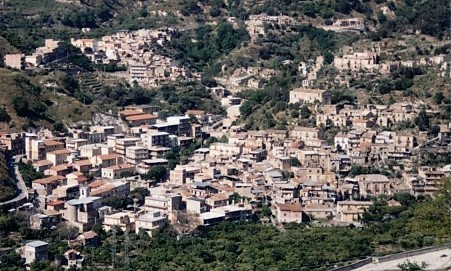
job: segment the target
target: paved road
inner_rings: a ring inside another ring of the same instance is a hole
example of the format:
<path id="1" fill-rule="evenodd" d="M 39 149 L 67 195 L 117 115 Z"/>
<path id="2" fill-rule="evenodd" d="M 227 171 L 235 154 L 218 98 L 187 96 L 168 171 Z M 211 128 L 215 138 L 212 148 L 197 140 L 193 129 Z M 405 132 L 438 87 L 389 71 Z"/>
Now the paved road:
<path id="1" fill-rule="evenodd" d="M 11 172 L 13 167 L 14 167 L 14 176 L 16 180 L 17 188 L 17 189 L 20 193 L 14 198 L 8 201 L 0 203 L 0 206 L 9 204 L 19 202 L 25 199 L 28 199 L 28 189 L 21 175 L 18 167 L 18 163 L 22 157 L 20 156 L 17 156 L 13 157 L 14 161 L 8 161 L 8 167 L 10 167 Z"/>
<path id="2" fill-rule="evenodd" d="M 411 262 L 415 262 L 420 265 L 423 261 L 429 265 L 423 270 L 431 271 L 436 270 L 449 270 L 446 268 L 451 268 L 451 249 L 444 249 L 442 250 L 436 251 L 414 256 L 402 258 L 397 260 L 390 261 L 383 263 L 373 263 L 353 270 L 356 271 L 389 271 L 400 270 L 397 265 L 405 263 L 408 259 Z"/>

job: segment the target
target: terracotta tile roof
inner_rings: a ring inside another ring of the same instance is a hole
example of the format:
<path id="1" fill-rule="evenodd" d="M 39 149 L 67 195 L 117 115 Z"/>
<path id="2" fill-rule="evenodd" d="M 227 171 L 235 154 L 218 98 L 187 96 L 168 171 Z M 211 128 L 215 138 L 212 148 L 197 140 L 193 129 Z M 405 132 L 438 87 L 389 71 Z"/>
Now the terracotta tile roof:
<path id="1" fill-rule="evenodd" d="M 33 166 L 42 166 L 49 165 L 53 165 L 53 163 L 51 161 L 47 160 L 38 160 L 40 161 L 35 161 L 37 162 L 33 163 Z"/>
<path id="2" fill-rule="evenodd" d="M 102 180 L 97 180 L 93 182 L 88 184 L 88 187 L 92 188 L 96 188 L 101 186 L 104 185 L 105 182 Z"/>
<path id="3" fill-rule="evenodd" d="M 49 206 L 53 206 L 64 205 L 65 201 L 59 200 L 54 200 L 56 201 L 52 201 L 47 204 Z"/>
<path id="4" fill-rule="evenodd" d="M 222 201 L 227 200 L 231 197 L 227 194 L 222 194 L 223 193 L 219 194 L 216 194 L 210 197 L 210 200 L 217 201 Z"/>
<path id="5" fill-rule="evenodd" d="M 140 115 L 144 113 L 143 112 L 138 110 L 123 110 L 125 111 L 120 111 L 119 114 L 123 117 L 127 117 L 136 115 Z"/>
<path id="6" fill-rule="evenodd" d="M 65 178 L 61 176 L 50 176 L 45 178 L 34 180 L 33 183 L 44 184 L 49 184 L 58 182 L 64 180 Z"/>
<path id="7" fill-rule="evenodd" d="M 81 160 L 73 162 L 74 165 L 81 166 L 88 166 L 88 165 L 92 166 L 92 164 L 90 160 Z"/>
<path id="8" fill-rule="evenodd" d="M 82 234 L 85 239 L 89 239 L 94 238 L 98 236 L 94 231 L 87 231 L 89 232 L 85 232 Z"/>
<path id="9" fill-rule="evenodd" d="M 89 179 L 87 178 L 86 177 L 82 175 L 83 176 L 78 176 L 77 179 L 78 183 L 84 183 Z"/>
<path id="10" fill-rule="evenodd" d="M 46 146 L 51 146 L 64 145 L 64 143 L 54 140 L 46 140 L 42 143 Z"/>
<path id="11" fill-rule="evenodd" d="M 132 121 L 147 120 L 156 119 L 157 117 L 153 115 L 149 114 L 142 114 L 140 115 L 135 115 L 127 117 L 126 118 L 127 121 Z"/>
<path id="12" fill-rule="evenodd" d="M 369 121 L 365 119 L 355 119 L 351 122 L 356 123 L 366 123 Z"/>
<path id="13" fill-rule="evenodd" d="M 370 148 L 372 144 L 373 143 L 367 142 L 361 142 L 360 145 L 361 148 Z"/>
<path id="14" fill-rule="evenodd" d="M 302 207 L 301 204 L 297 203 L 286 203 L 284 204 L 277 204 L 277 207 L 282 211 L 300 212 L 302 211 Z"/>
<path id="15" fill-rule="evenodd" d="M 121 157 L 120 155 L 116 154 L 110 154 L 108 155 L 99 155 L 98 158 L 102 160 L 106 160 L 117 159 Z"/>
<path id="16" fill-rule="evenodd" d="M 59 155 L 64 154 L 70 154 L 71 152 L 70 150 L 64 149 L 60 149 L 62 150 L 57 150 L 50 152 L 46 153 L 49 154 Z"/>
<path id="17" fill-rule="evenodd" d="M 62 164 L 60 165 L 54 166 L 49 169 L 51 170 L 60 171 L 70 169 L 68 168 L 72 168 L 67 164 Z"/>
<path id="18" fill-rule="evenodd" d="M 185 113 L 185 115 L 204 115 L 205 113 L 205 111 L 203 110 L 187 110 Z"/>

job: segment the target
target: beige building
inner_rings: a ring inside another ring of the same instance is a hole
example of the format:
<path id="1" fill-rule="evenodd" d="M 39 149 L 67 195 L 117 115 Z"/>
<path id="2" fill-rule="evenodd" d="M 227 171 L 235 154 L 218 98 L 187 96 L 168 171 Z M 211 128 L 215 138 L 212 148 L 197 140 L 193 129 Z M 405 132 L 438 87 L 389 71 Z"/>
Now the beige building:
<path id="1" fill-rule="evenodd" d="M 161 194 L 163 195 L 153 196 L 149 196 L 145 198 L 145 209 L 148 211 L 154 210 L 155 211 L 161 211 L 161 212 L 166 214 L 170 213 L 175 210 L 180 210 L 182 207 L 182 196 L 177 194 Z"/>
<path id="2" fill-rule="evenodd" d="M 293 130 L 290 131 L 290 138 L 297 139 L 299 139 L 303 141 L 315 140 L 319 138 L 318 137 L 319 129 L 315 128 L 303 127 L 294 127 Z"/>
<path id="3" fill-rule="evenodd" d="M 151 237 L 152 235 L 152 231 L 154 231 L 157 229 L 163 228 L 168 222 L 168 221 L 167 217 L 163 215 L 160 211 L 149 211 L 149 212 L 145 214 L 138 217 L 135 221 L 135 231 L 138 235 L 140 231 L 144 231 L 150 235 Z"/>
<path id="4" fill-rule="evenodd" d="M 117 139 L 115 143 L 115 145 L 114 152 L 118 154 L 124 156 L 126 155 L 126 149 L 129 147 L 136 146 L 139 141 L 140 143 L 141 139 L 142 138 L 135 137 L 131 137 L 129 138 L 125 138 Z"/>
<path id="5" fill-rule="evenodd" d="M 242 152 L 242 147 L 239 146 L 234 144 L 220 143 L 212 143 L 209 148 L 210 152 L 209 154 L 211 158 L 219 157 L 223 156 L 232 159 L 238 159 L 240 155 Z"/>
<path id="6" fill-rule="evenodd" d="M 70 150 L 64 149 L 60 149 L 62 150 L 51 151 L 53 152 L 48 152 L 46 156 L 46 160 L 50 161 L 54 166 L 59 165 L 67 162 L 67 159 L 71 152 Z"/>
<path id="7" fill-rule="evenodd" d="M 113 229 L 113 227 L 118 227 L 121 231 L 126 232 L 134 232 L 135 230 L 135 225 L 134 220 L 135 220 L 133 216 L 130 216 L 130 214 L 126 212 L 119 212 L 112 214 L 108 214 L 104 216 L 104 220 L 102 224 L 105 231 L 109 231 Z"/>
<path id="8" fill-rule="evenodd" d="M 102 168 L 101 171 L 102 178 L 111 179 L 117 179 L 121 178 L 124 174 L 128 173 L 129 174 L 134 174 L 135 170 L 135 166 L 130 164 L 121 164 L 117 165 L 114 165 L 106 168 Z"/>
<path id="9" fill-rule="evenodd" d="M 21 257 L 25 259 L 25 264 L 28 265 L 36 261 L 48 260 L 48 252 L 49 244 L 45 242 L 41 241 L 33 241 L 28 243 L 23 247 L 21 247 L 18 251 L 21 256 Z"/>
<path id="10" fill-rule="evenodd" d="M 200 168 L 196 167 L 191 167 L 183 165 L 177 165 L 174 169 L 170 171 L 170 181 L 171 183 L 180 184 L 189 183 L 194 181 L 194 179 L 195 175 L 201 172 Z"/>
<path id="11" fill-rule="evenodd" d="M 89 159 L 91 159 L 96 156 L 101 155 L 109 155 L 113 153 L 113 147 L 109 146 L 105 144 L 88 144 L 90 145 L 86 145 L 79 147 L 80 155 L 81 157 L 85 157 Z"/>
<path id="12" fill-rule="evenodd" d="M 21 70 L 25 69 L 25 55 L 23 54 L 6 54 L 4 58 L 4 62 L 6 66 L 12 68 Z"/>
<path id="13" fill-rule="evenodd" d="M 367 70 L 371 70 L 375 69 L 379 67 L 379 56 L 376 52 L 368 51 L 362 52 L 357 52 L 350 54 L 346 54 L 340 57 L 336 56 L 334 59 L 334 66 L 339 70 L 348 70 L 352 71 Z"/>
<path id="14" fill-rule="evenodd" d="M 423 185 L 423 189 L 422 190 L 426 193 L 432 194 L 433 193 L 440 189 L 444 181 L 445 175 L 445 174 L 441 169 L 433 167 L 423 166 L 418 169 L 418 177 Z M 420 192 L 422 191 L 417 191 Z"/>
<path id="15" fill-rule="evenodd" d="M 132 165 L 136 165 L 142 162 L 143 160 L 148 159 L 149 155 L 148 153 L 148 149 L 144 147 L 137 146 L 133 146 L 131 147 L 127 147 L 126 150 L 125 161 L 130 164 Z"/>
<path id="16" fill-rule="evenodd" d="M 280 203 L 275 205 L 275 213 L 276 219 L 278 223 L 302 223 L 302 214 L 303 212 L 302 207 L 300 203 Z"/>
<path id="17" fill-rule="evenodd" d="M 299 103 L 313 104 L 317 102 L 321 104 L 330 104 L 331 102 L 331 95 L 329 91 L 325 90 L 318 89 L 302 88 L 298 88 L 290 91 L 290 95 L 289 102 L 290 104 Z"/>
<path id="18" fill-rule="evenodd" d="M 378 174 L 363 174 L 365 175 L 360 175 L 356 176 L 356 180 L 358 181 L 360 189 L 360 194 L 364 196 L 369 195 L 367 194 L 374 195 L 380 195 L 384 194 L 389 195 L 391 194 L 391 182 L 386 176 Z"/>
<path id="19" fill-rule="evenodd" d="M 65 208 L 63 212 L 63 219 L 66 220 L 69 225 L 77 228 L 80 233 L 91 229 L 96 222 L 99 217 L 97 209 L 102 205 L 102 197 L 90 197 L 88 196 L 77 199 L 70 200 L 65 203 Z"/>
<path id="20" fill-rule="evenodd" d="M 368 201 L 341 201 L 337 203 L 337 215 L 340 221 L 343 222 L 351 223 L 359 221 L 362 217 L 363 213 L 371 206 L 375 203 Z"/>
<path id="21" fill-rule="evenodd" d="M 112 154 L 108 155 L 100 155 L 96 156 L 91 159 L 92 164 L 93 164 L 101 168 L 104 168 L 119 164 L 122 164 L 123 160 L 123 158 L 121 155 L 117 154 Z"/>

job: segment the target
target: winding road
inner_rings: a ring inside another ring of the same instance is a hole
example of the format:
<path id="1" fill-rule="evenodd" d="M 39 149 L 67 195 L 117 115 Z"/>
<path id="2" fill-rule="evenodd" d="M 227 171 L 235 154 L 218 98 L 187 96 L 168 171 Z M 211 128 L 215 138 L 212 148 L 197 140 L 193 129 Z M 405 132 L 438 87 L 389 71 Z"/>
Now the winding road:
<path id="1" fill-rule="evenodd" d="M 8 161 L 8 166 L 11 172 L 14 172 L 14 179 L 16 180 L 17 190 L 19 193 L 16 197 L 10 200 L 3 202 L 0 203 L 0 206 L 12 204 L 19 202 L 19 203 L 25 199 L 29 200 L 28 199 L 28 189 L 25 183 L 19 170 L 18 164 L 19 162 L 22 158 L 22 156 L 14 156 L 12 161 L 12 159 Z M 14 167 L 14 171 L 12 170 Z"/>

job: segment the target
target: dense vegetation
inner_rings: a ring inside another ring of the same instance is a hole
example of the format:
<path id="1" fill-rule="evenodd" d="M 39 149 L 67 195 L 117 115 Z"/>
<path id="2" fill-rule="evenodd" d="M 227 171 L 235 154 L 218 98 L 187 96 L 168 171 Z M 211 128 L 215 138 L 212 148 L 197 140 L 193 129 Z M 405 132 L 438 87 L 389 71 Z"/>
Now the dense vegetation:
<path id="1" fill-rule="evenodd" d="M 21 160 L 18 164 L 19 170 L 25 183 L 30 188 L 33 180 L 44 178 L 46 176 L 41 172 L 37 172 L 35 168 L 34 168 L 32 164 L 22 162 Z"/>
<path id="2" fill-rule="evenodd" d="M 208 70 L 215 60 L 224 55 L 226 55 L 241 44 L 249 39 L 249 35 L 244 27 L 236 29 L 230 24 L 222 22 L 214 29 L 212 26 L 203 26 L 196 29 L 193 37 L 190 35 L 182 32 L 175 36 L 170 43 L 170 47 L 175 51 L 165 52 L 183 63 L 191 65 L 199 70 L 203 70 L 214 73 L 215 71 Z"/>
<path id="3" fill-rule="evenodd" d="M 10 199 L 14 196 L 16 192 L 15 188 L 15 184 L 13 180 L 10 175 L 5 154 L 1 153 L 0 154 L 0 202 L 2 202 Z"/>

